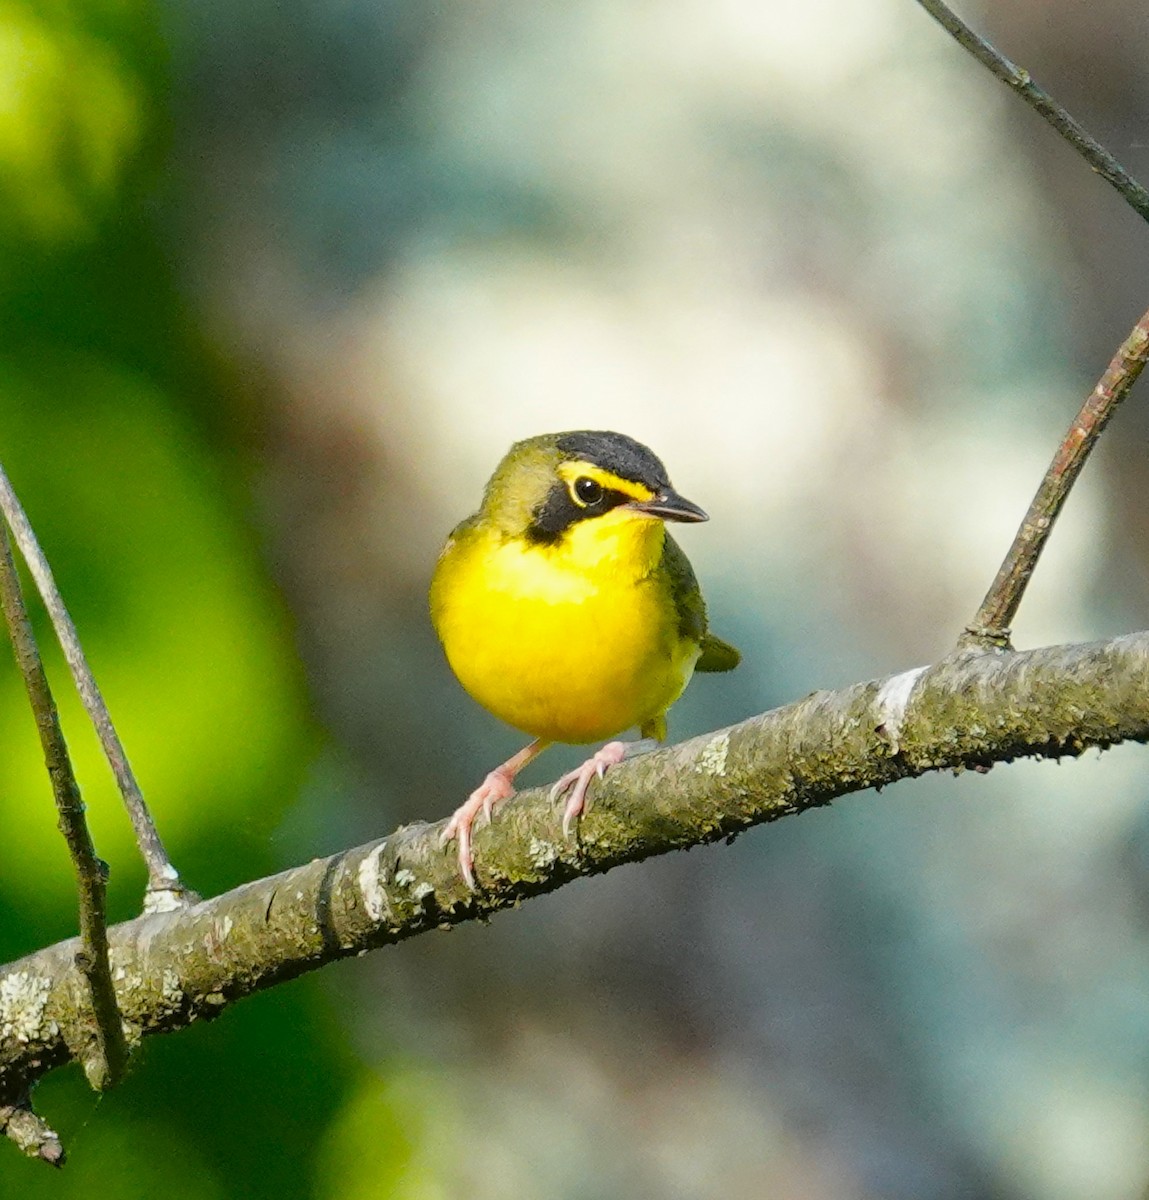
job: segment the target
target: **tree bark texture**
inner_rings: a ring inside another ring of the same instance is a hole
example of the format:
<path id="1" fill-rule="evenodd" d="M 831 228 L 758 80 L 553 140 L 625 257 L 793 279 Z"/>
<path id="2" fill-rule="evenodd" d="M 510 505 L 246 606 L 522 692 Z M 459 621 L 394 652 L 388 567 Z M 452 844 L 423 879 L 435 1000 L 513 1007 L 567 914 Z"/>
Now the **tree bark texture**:
<path id="1" fill-rule="evenodd" d="M 459 877 L 454 846 L 440 846 L 441 823 L 408 825 L 383 839 L 261 879 L 181 910 L 143 916 L 110 929 L 112 967 L 118 1002 L 129 1042 L 215 1016 L 246 995 L 332 962 L 424 932 L 485 916 L 535 894 L 554 890 L 570 880 L 668 851 L 731 837 L 752 826 L 827 804 L 837 797 L 936 770 L 984 769 L 1020 757 L 1059 757 L 1128 740 L 1149 741 L 1149 631 L 1102 642 L 1020 652 L 963 650 L 929 667 L 805 698 L 737 725 L 622 763 L 592 790 L 592 804 L 569 840 L 561 835 L 561 803 L 551 803 L 547 787 L 523 792 L 476 834 L 477 892 L 470 891 Z M 79 942 L 70 939 L 0 968 L 0 1104 L 19 1105 L 40 1076 L 71 1059 L 87 1060 L 95 1041 L 87 986 L 75 962 Z"/>

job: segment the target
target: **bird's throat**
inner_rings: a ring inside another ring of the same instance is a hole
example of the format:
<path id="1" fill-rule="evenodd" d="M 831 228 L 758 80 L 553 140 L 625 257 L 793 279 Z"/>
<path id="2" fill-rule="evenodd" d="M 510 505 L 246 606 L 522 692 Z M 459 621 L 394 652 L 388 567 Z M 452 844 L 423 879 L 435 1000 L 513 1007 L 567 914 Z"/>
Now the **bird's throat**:
<path id="1" fill-rule="evenodd" d="M 593 579 L 597 572 L 608 572 L 616 579 L 624 577 L 643 579 L 656 568 L 662 557 L 665 538 L 665 526 L 661 520 L 625 509 L 618 509 L 601 517 L 576 523 L 557 544 L 547 550 L 566 566 Z"/>

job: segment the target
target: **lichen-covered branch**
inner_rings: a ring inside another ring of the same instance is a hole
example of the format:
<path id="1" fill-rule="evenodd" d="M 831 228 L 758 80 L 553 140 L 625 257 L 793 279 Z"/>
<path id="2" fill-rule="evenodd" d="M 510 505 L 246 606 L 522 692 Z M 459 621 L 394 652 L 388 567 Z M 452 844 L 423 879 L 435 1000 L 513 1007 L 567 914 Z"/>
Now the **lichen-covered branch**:
<path id="1" fill-rule="evenodd" d="M 34 716 L 59 817 L 59 827 L 65 839 L 77 878 L 80 942 L 76 960 L 88 984 L 93 1030 L 90 1050 L 81 1057 L 85 1072 L 93 1087 L 100 1091 L 118 1082 L 127 1064 L 128 1052 L 119 1017 L 109 963 L 106 918 L 106 868 L 97 855 L 86 820 L 84 806 L 63 734 L 57 711 L 24 603 L 19 579 L 4 524 L 0 520 L 0 606 Z"/>
<path id="2" fill-rule="evenodd" d="M 171 909 L 197 898 L 184 887 L 164 848 L 107 707 L 79 641 L 76 629 L 57 586 L 51 569 L 6 472 L 0 466 L 0 511 L 40 593 L 86 712 L 92 722 L 125 804 L 149 876 L 144 907 L 149 912 Z"/>
<path id="3" fill-rule="evenodd" d="M 1013 542 L 975 617 L 966 630 L 967 639 L 1008 647 L 1011 623 L 1055 522 L 1085 462 L 1114 412 L 1137 380 L 1149 356 L 1149 312 L 1145 313 L 1122 343 L 1066 433 L 1024 517 Z"/>
<path id="4" fill-rule="evenodd" d="M 573 879 L 668 851 L 733 836 L 752 826 L 828 803 L 842 795 L 937 770 L 981 769 L 1020 757 L 1061 757 L 1126 740 L 1149 741 L 1149 636 L 1149 631 L 1099 643 L 1016 653 L 964 650 L 933 666 L 810 697 L 720 731 L 623 763 L 597 785 L 575 840 L 561 836 L 561 811 L 544 788 L 523 792 L 476 835 L 477 893 L 460 878 L 454 851 L 438 844 L 442 823 L 403 827 L 389 837 L 249 884 L 184 910 L 144 916 L 110 930 L 112 966 L 119 1006 L 131 1039 L 176 1030 L 197 1019 L 213 1017 L 246 995 L 344 957 L 492 913 Z M 0 1102 L 18 1103 L 40 1076 L 82 1052 L 90 1033 L 85 988 L 75 966 L 76 942 L 64 942 L 0 968 Z M 446 796 L 435 807 L 451 808 Z"/>
<path id="5" fill-rule="evenodd" d="M 1149 221 L 1149 191 L 1130 175 L 1111 153 L 1094 138 L 1056 101 L 1033 81 L 1028 71 L 1013 63 L 977 34 L 941 0 L 918 0 L 919 4 L 965 49 L 1018 95 L 1053 127 L 1085 160 L 1095 172 L 1110 183 L 1139 215 Z"/>

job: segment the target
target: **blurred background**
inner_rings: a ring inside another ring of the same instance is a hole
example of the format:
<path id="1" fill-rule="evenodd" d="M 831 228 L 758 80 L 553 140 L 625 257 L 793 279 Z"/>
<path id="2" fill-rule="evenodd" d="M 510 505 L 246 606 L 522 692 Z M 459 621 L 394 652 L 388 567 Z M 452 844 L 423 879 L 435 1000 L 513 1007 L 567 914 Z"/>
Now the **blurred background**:
<path id="1" fill-rule="evenodd" d="M 548 430 L 615 427 L 649 443 L 713 520 L 681 537 L 707 590 L 713 627 L 745 651 L 735 676 L 699 678 L 671 716 L 676 740 L 824 688 L 925 664 L 946 652 L 972 614 L 1070 417 L 1142 310 L 1149 234 L 1121 200 L 908 0 L 528 2 L 5 0 L 0 4 L 0 452 L 46 547 L 162 830 L 188 882 L 206 893 L 447 813 L 520 739 L 467 700 L 444 665 L 426 615 L 425 590 L 438 547 L 513 439 Z M 125 1085 L 98 1101 L 74 1071 L 51 1076 L 37 1098 L 72 1154 L 58 1176 L 0 1146 L 0 1196 L 447 1200 L 770 1197 L 774 1200 L 1112 1200 L 1149 1194 L 1149 791 L 1141 748 L 909 783 L 698 850 L 577 883 L 486 925 L 421 938 L 247 1000 L 216 1023 L 147 1044 Z M 1020 647 L 1144 628 L 1149 600 L 1148 405 L 1135 394 L 1078 486 L 1016 626 Z M 1143 178 L 1149 177 L 1147 16 L 1135 0 L 1072 5 L 1017 0 L 971 16 Z M 8 960 L 74 931 L 73 883 L 18 679 L 0 657 L 0 953 Z M 124 816 L 55 657 L 52 663 L 118 919 L 134 914 L 143 884 Z M 578 759 L 556 750 L 527 776 L 539 784 Z"/>

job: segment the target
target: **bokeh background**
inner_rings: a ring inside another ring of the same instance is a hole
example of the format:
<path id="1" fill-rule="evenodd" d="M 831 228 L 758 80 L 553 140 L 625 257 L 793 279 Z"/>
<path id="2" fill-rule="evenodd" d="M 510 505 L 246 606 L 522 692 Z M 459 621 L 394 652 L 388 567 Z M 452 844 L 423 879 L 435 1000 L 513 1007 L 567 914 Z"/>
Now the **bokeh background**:
<path id="1" fill-rule="evenodd" d="M 315 0 L 1 0 L 0 5 L 0 452 L 39 530 L 167 840 L 189 882 L 207 893 L 448 811 L 518 740 L 463 697 L 439 655 L 424 607 L 435 551 L 512 439 L 551 429 L 617 427 L 651 444 L 713 521 L 682 536 L 708 592 L 713 626 L 746 652 L 737 675 L 698 679 L 672 715 L 672 737 L 691 735 L 807 693 L 932 661 L 969 620 L 1070 415 L 1146 304 L 1147 231 L 1112 192 L 908 0 L 421 2 Z M 126 1084 L 98 1101 L 74 1071 L 49 1078 L 37 1099 L 72 1151 L 59 1176 L 0 1147 L 0 1197 L 387 1200 L 772 1197 L 776 1200 L 1111 1200 L 1149 1195 L 1149 804 L 1145 751 L 906 783 L 713 846 L 577 883 L 486 925 L 426 937 L 251 998 L 217 1022 L 147 1044 Z M 1145 400 L 1134 396 L 1076 490 L 1016 627 L 1020 646 L 1112 635 L 1144 626 L 1149 589 Z M 1142 4 L 1012 0 L 974 18 L 1143 177 L 1149 176 L 1149 85 Z M 74 930 L 72 880 L 16 675 L 0 661 L 0 954 L 13 958 Z M 55 659 L 55 675 L 119 918 L 133 914 L 143 882 L 119 804 Z M 540 783 L 575 760 L 556 750 L 531 771 Z"/>

